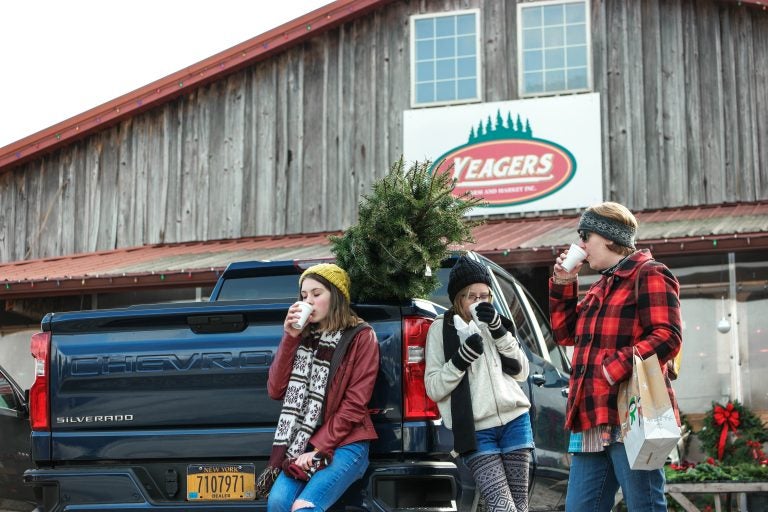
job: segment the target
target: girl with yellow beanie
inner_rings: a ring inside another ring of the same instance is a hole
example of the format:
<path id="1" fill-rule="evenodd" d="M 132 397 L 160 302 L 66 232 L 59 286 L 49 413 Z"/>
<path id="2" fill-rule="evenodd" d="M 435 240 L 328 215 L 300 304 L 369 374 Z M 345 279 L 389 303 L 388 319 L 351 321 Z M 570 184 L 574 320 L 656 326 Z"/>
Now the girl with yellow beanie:
<path id="1" fill-rule="evenodd" d="M 293 326 L 301 315 L 301 307 L 296 303 L 289 309 L 284 322 L 284 333 L 269 372 L 268 391 L 271 398 L 284 401 L 275 435 L 272 452 L 268 465 L 257 481 L 257 491 L 261 497 L 268 497 L 268 512 L 287 512 L 294 509 L 328 510 L 352 483 L 363 476 L 368 466 L 369 441 L 378 438 L 367 410 L 377 376 L 379 363 L 379 346 L 373 329 L 359 318 L 350 308 L 350 279 L 346 271 L 334 264 L 324 263 L 309 267 L 299 278 L 300 293 L 299 300 L 311 304 L 312 312 L 302 328 Z"/>

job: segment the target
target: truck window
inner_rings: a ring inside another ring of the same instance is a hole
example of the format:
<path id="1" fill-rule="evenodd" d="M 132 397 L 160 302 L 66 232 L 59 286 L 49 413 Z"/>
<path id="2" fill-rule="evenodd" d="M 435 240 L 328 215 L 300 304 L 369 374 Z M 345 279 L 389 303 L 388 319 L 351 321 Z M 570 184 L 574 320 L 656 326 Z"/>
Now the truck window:
<path id="1" fill-rule="evenodd" d="M 538 324 L 550 356 L 550 361 L 555 367 L 561 369 L 564 373 L 569 373 L 570 369 L 570 364 L 567 360 L 562 348 L 555 343 L 552 331 L 547 317 L 543 313 L 536 302 L 530 294 L 527 289 L 524 289 L 528 302 L 535 320 Z"/>
<path id="2" fill-rule="evenodd" d="M 437 272 L 437 276 L 440 282 L 440 286 L 430 295 L 429 300 L 449 309 L 452 305 L 448 297 L 447 284 L 449 280 L 450 268 L 440 268 Z"/>
<path id="3" fill-rule="evenodd" d="M 514 323 L 517 329 L 517 335 L 520 341 L 524 343 L 533 353 L 542 357 L 541 349 L 537 339 L 536 334 L 529 321 L 519 297 L 512 282 L 502 275 L 494 273 L 503 294 L 505 302 L 508 307 L 511 314 L 511 319 Z"/>
<path id="4" fill-rule="evenodd" d="M 228 279 L 224 281 L 216 301 L 245 300 L 263 301 L 264 303 L 281 302 L 294 302 L 299 295 L 298 280 L 299 275 L 293 274 L 287 275 L 260 276 L 248 277 L 239 277 L 235 279 Z"/>

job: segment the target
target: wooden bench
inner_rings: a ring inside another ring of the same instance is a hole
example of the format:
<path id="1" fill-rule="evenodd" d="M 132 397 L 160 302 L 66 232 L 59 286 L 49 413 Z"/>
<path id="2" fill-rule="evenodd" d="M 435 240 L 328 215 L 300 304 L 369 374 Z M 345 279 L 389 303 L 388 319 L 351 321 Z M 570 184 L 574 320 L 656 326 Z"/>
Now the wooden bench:
<path id="1" fill-rule="evenodd" d="M 714 494 L 716 512 L 723 512 L 723 510 L 720 499 L 723 494 L 727 496 L 726 502 L 727 506 L 726 511 L 730 509 L 731 497 L 734 494 L 739 493 L 768 492 L 768 482 L 727 482 L 715 481 L 711 482 L 696 482 L 674 483 L 667 483 L 665 492 L 688 512 L 701 512 L 685 495 L 688 494 Z M 750 510 L 749 512 L 763 512 Z"/>

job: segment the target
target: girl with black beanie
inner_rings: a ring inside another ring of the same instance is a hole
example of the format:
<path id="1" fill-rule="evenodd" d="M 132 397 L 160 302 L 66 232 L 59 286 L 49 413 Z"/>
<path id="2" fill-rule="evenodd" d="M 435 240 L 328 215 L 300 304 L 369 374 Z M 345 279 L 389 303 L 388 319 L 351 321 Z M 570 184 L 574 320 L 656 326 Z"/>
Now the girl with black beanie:
<path id="1" fill-rule="evenodd" d="M 529 373 L 528 361 L 518 341 L 508 330 L 512 325 L 510 321 L 500 316 L 492 304 L 491 277 L 485 266 L 463 255 L 450 272 L 448 291 L 452 306 L 444 315 L 438 316 L 430 328 L 427 339 L 425 384 L 428 396 L 437 403 L 444 423 L 454 434 L 454 456 L 460 456 L 471 471 L 488 511 L 523 512 L 528 511 L 528 481 L 530 453 L 534 446 L 529 414 L 530 402 L 517 382 L 525 382 Z M 472 316 L 471 307 L 475 309 L 476 322 Z"/>

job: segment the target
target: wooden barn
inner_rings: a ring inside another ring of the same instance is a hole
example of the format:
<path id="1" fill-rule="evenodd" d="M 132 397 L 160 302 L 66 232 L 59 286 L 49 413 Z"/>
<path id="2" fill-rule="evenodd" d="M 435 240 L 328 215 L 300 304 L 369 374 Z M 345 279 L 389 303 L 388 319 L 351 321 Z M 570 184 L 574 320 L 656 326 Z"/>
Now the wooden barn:
<path id="1" fill-rule="evenodd" d="M 768 368 L 768 146 L 768 15 L 764 1 L 688 0 L 339 0 L 178 72 L 0 149 L 0 343 L 27 340 L 45 311 L 120 306 L 140 302 L 203 299 L 228 262 L 247 259 L 311 258 L 330 255 L 327 237 L 355 223 L 358 201 L 397 159 L 436 161 L 448 155 L 465 164 L 462 187 L 480 186 L 490 205 L 473 212 L 486 222 L 475 230 L 474 248 L 515 273 L 544 306 L 547 279 L 556 253 L 573 241 L 579 213 L 592 202 L 618 200 L 636 212 L 640 224 L 639 243 L 672 268 L 681 282 L 685 326 L 682 374 L 677 386 L 682 411 L 694 416 L 708 410 L 713 402 L 737 398 L 757 411 L 768 412 L 768 397 L 758 379 Z M 515 139 L 518 157 L 467 152 L 473 144 L 496 149 L 500 139 Z"/>

